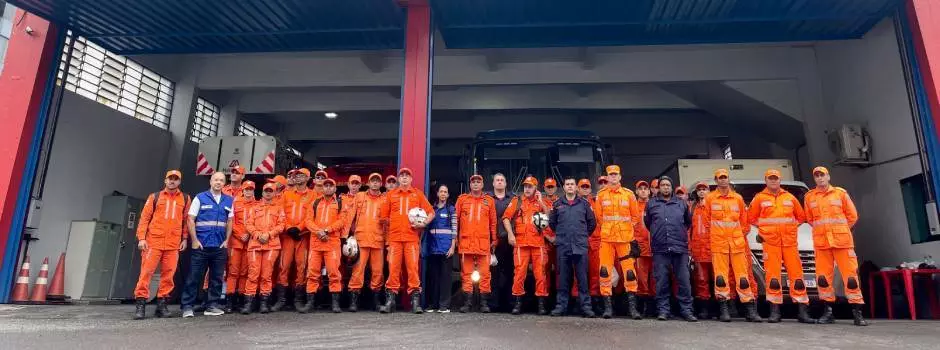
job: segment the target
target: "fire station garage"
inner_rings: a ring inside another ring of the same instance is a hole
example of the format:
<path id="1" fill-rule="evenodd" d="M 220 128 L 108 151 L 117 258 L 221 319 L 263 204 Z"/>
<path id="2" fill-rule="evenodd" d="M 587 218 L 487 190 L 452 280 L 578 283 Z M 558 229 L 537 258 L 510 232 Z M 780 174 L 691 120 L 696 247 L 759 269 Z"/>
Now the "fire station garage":
<path id="1" fill-rule="evenodd" d="M 77 222 L 113 221 L 114 236 L 133 228 L 133 218 L 107 219 L 108 197 L 123 196 L 139 200 L 160 189 L 167 169 L 181 169 L 184 191 L 194 194 L 207 188 L 207 177 L 199 174 L 200 142 L 220 136 L 272 136 L 278 141 L 275 173 L 295 166 L 331 168 L 367 164 L 379 169 L 407 166 L 415 170 L 419 187 L 442 183 L 463 190 L 469 174 L 503 172 L 514 182 L 524 174 L 596 178 L 605 164 L 620 164 L 626 186 L 662 175 L 675 175 L 679 159 L 777 159 L 789 161 L 795 180 L 813 188 L 812 168 L 821 164 L 831 169 L 833 184 L 849 190 L 861 215 L 855 234 L 858 258 L 886 267 L 940 255 L 936 202 L 940 145 L 934 119 L 940 108 L 929 63 L 940 58 L 940 52 L 923 42 L 940 39 L 922 25 L 936 19 L 917 9 L 927 1 L 845 0 L 736 2 L 720 0 L 566 1 L 357 0 L 336 2 L 243 1 L 241 2 L 8 1 L 4 17 L 30 24 L 32 33 L 12 32 L 3 75 L 24 74 L 40 85 L 49 80 L 46 97 L 24 96 L 34 114 L 15 115 L 25 143 L 6 141 L 18 156 L 6 169 L 13 172 L 2 211 L 5 245 L 0 296 L 6 301 L 14 272 L 28 255 L 34 264 L 73 248 L 84 250 L 86 272 L 70 266 L 68 278 L 102 285 L 89 297 L 124 298 L 122 284 L 133 283 L 131 261 L 136 243 L 121 237 L 119 245 L 104 250 L 118 263 L 88 262 L 94 243 L 71 235 Z M 531 147 L 528 139 L 550 140 Z M 228 164 L 215 164 L 214 170 L 227 170 Z"/>

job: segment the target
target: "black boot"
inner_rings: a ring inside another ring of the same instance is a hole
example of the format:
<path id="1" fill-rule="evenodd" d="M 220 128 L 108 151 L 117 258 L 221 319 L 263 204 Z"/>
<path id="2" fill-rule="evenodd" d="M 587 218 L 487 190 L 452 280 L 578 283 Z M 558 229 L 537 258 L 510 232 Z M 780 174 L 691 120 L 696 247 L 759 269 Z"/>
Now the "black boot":
<path id="1" fill-rule="evenodd" d="M 137 320 L 144 319 L 145 317 L 146 299 L 144 298 L 137 298 L 135 301 L 136 308 L 135 310 L 134 319 Z"/>
<path id="2" fill-rule="evenodd" d="M 612 297 L 608 296 L 604 296 L 603 298 L 604 310 L 602 316 L 602 317 L 606 319 L 610 319 L 613 315 L 613 306 Z"/>
<path id="3" fill-rule="evenodd" d="M 310 294 L 309 297 L 305 297 L 306 301 L 301 307 L 297 309 L 298 312 L 304 314 L 309 313 L 315 311 L 315 294 Z M 296 304 L 296 300 L 297 296 L 295 294 L 295 306 Z M 303 295 L 306 296 L 306 294 Z"/>
<path id="4" fill-rule="evenodd" d="M 864 305 L 858 304 L 854 304 L 852 310 L 853 317 L 855 326 L 867 326 L 868 324 L 864 318 L 863 319 L 862 306 Z"/>
<path id="5" fill-rule="evenodd" d="M 305 302 L 307 297 L 306 292 L 304 286 L 294 287 L 294 299 L 293 297 L 294 308 L 298 311 L 305 306 L 306 306 Z M 309 297 L 314 300 L 315 293 L 312 293 Z"/>
<path id="6" fill-rule="evenodd" d="M 228 294 L 226 294 L 226 303 L 223 309 L 224 313 L 232 313 L 236 308 L 236 294 L 232 293 Z"/>
<path id="7" fill-rule="evenodd" d="M 348 310 L 351 312 L 357 312 L 358 310 L 358 303 L 359 293 L 360 292 L 356 291 L 350 293 L 350 302 Z"/>
<path id="8" fill-rule="evenodd" d="M 333 313 L 341 313 L 342 311 L 340 307 L 340 293 L 331 293 L 331 309 Z"/>
<path id="9" fill-rule="evenodd" d="M 769 316 L 767 320 L 768 323 L 779 323 L 781 320 L 780 305 L 771 303 L 771 311 Z"/>
<path id="10" fill-rule="evenodd" d="M 710 319 L 709 310 L 709 301 L 707 300 L 696 300 L 697 307 L 699 308 L 698 313 L 698 318 L 702 320 L 706 320 Z"/>
<path id="11" fill-rule="evenodd" d="M 635 320 L 641 320 L 643 317 L 641 313 L 637 309 L 637 299 L 635 293 L 627 293 L 627 300 L 628 316 Z"/>
<path id="12" fill-rule="evenodd" d="M 241 314 L 246 315 L 250 314 L 252 310 L 252 306 L 254 297 L 250 296 L 246 296 L 246 297 L 240 311 Z"/>
<path id="13" fill-rule="evenodd" d="M 472 310 L 473 306 L 473 293 L 471 292 L 466 292 L 464 293 L 465 297 L 465 301 L 464 305 L 460 307 L 459 312 L 464 313 L 470 312 Z M 484 304 L 485 306 L 485 303 L 481 303 Z"/>
<path id="14" fill-rule="evenodd" d="M 834 318 L 833 318 L 831 305 L 825 302 L 824 306 L 824 310 L 822 315 L 817 321 L 818 324 L 833 324 L 834 322 Z"/>
<path id="15" fill-rule="evenodd" d="M 753 301 L 746 304 L 746 313 L 747 311 L 746 317 L 747 321 L 751 322 L 760 323 L 764 321 L 758 313 L 756 305 L 756 301 Z"/>
<path id="16" fill-rule="evenodd" d="M 259 300 L 259 312 L 263 314 L 266 314 L 270 312 L 269 301 L 270 297 L 271 296 L 262 294 Z"/>
<path id="17" fill-rule="evenodd" d="M 730 310 L 730 303 L 733 301 L 727 300 L 723 301 L 719 300 L 719 320 L 722 322 L 731 322 Z"/>
<path id="18" fill-rule="evenodd" d="M 423 314 L 423 309 L 421 306 L 421 292 L 416 292 L 411 293 L 412 312 L 416 314 Z"/>
<path id="19" fill-rule="evenodd" d="M 390 313 L 395 311 L 396 305 L 397 293 L 387 290 L 386 293 L 386 302 L 380 309 L 380 313 Z"/>
<path id="20" fill-rule="evenodd" d="M 482 294 L 481 295 L 481 301 L 479 310 L 483 313 L 490 313 L 491 311 L 489 306 L 489 302 L 491 295 L 490 293 L 484 293 Z"/>
<path id="21" fill-rule="evenodd" d="M 812 319 L 809 315 L 808 310 L 808 305 L 806 304 L 798 304 L 798 314 L 797 318 L 800 323 L 804 323 L 811 324 L 816 323 L 816 320 Z"/>
<path id="22" fill-rule="evenodd" d="M 544 297 L 538 297 L 537 300 L 537 309 L 538 315 L 547 315 L 548 311 L 546 307 L 546 298 Z"/>
<path id="23" fill-rule="evenodd" d="M 511 311 L 511 314 L 515 315 L 519 315 L 521 313 L 522 303 L 522 297 L 520 296 L 515 296 L 514 299 L 513 303 L 513 307 Z"/>
<path id="24" fill-rule="evenodd" d="M 285 306 L 287 301 L 286 298 L 286 289 L 284 286 L 276 285 L 274 289 L 276 303 L 275 301 L 274 305 L 270 309 L 273 313 L 281 310 Z"/>
<path id="25" fill-rule="evenodd" d="M 158 298 L 157 300 L 157 304 L 156 309 L 154 315 L 159 318 L 167 317 L 171 316 L 167 306 L 167 299 L 165 298 Z"/>
<path id="26" fill-rule="evenodd" d="M 372 294 L 372 299 L 374 311 L 380 311 L 382 304 L 380 298 L 381 291 L 373 291 Z"/>
<path id="27" fill-rule="evenodd" d="M 732 300 L 728 300 L 729 313 L 731 317 L 740 317 L 740 315 L 739 311 L 737 307 L 737 303 L 735 299 L 730 299 Z"/>
<path id="28" fill-rule="evenodd" d="M 644 312 L 646 317 L 656 317 L 658 313 L 658 307 L 656 302 L 655 297 L 649 297 L 646 302 L 646 306 Z"/>

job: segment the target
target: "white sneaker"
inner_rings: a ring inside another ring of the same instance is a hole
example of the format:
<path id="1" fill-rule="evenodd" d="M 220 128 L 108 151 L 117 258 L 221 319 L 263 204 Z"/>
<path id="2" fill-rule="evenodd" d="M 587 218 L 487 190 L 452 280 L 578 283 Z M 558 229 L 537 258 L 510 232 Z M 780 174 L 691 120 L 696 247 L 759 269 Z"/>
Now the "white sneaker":
<path id="1" fill-rule="evenodd" d="M 194 317 L 194 313 L 193 310 L 189 309 L 190 310 L 184 310 L 182 313 L 182 318 L 190 318 Z"/>
<path id="2" fill-rule="evenodd" d="M 204 315 L 209 316 L 219 316 L 224 314 L 224 311 L 218 308 L 213 306 L 208 308 L 204 311 Z"/>
<path id="3" fill-rule="evenodd" d="M 442 309 L 437 312 L 441 313 L 448 313 L 452 312 L 448 309 Z"/>
<path id="4" fill-rule="evenodd" d="M 425 312 L 430 313 L 438 312 L 438 310 L 436 309 L 428 309 L 426 310 L 425 311 Z"/>

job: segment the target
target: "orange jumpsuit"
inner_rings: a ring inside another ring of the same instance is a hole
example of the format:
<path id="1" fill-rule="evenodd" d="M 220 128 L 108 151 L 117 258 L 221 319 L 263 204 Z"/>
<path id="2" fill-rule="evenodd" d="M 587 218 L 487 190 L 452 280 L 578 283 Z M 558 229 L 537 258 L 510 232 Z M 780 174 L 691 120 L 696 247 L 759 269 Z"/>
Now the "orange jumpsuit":
<path id="1" fill-rule="evenodd" d="M 713 273 L 711 246 L 709 231 L 710 231 L 710 220 L 706 217 L 705 202 L 701 201 L 691 207 L 692 213 L 692 225 L 690 229 L 690 253 L 694 266 L 692 278 L 694 294 L 695 299 L 702 300 L 711 300 Z"/>
<path id="2" fill-rule="evenodd" d="M 250 236 L 251 231 L 247 227 L 253 213 L 253 208 L 257 203 L 254 197 L 245 197 L 242 193 L 235 197 L 234 213 L 232 230 L 232 234 L 228 242 L 229 255 L 226 273 L 226 294 L 240 293 L 244 293 L 248 275 L 248 256 L 246 253 L 248 243 L 241 239 L 246 235 Z"/>
<path id="3" fill-rule="evenodd" d="M 310 210 L 312 204 L 317 196 L 316 192 L 306 189 L 301 192 L 291 189 L 283 191 L 282 203 L 286 218 L 285 225 L 285 230 L 292 227 L 297 227 L 301 232 L 301 240 L 295 240 L 286 233 L 281 241 L 281 254 L 277 284 L 283 286 L 293 285 L 296 289 L 304 286 L 307 274 L 307 254 L 310 242 L 310 231 L 306 225 L 307 214 Z M 292 264 L 294 268 L 294 281 L 288 281 Z"/>
<path id="4" fill-rule="evenodd" d="M 178 190 L 172 193 L 164 190 L 159 193 L 159 200 L 154 204 L 157 199 L 151 194 L 143 206 L 136 233 L 138 240 L 147 240 L 148 249 L 141 251 L 141 265 L 139 278 L 135 290 L 135 298 L 149 298 L 151 278 L 158 267 L 160 268 L 160 279 L 157 297 L 162 298 L 167 298 L 174 288 L 174 277 L 178 264 L 180 242 L 188 238 L 187 219 L 187 214 L 190 198 Z"/>
<path id="5" fill-rule="evenodd" d="M 231 183 L 226 185 L 222 189 L 222 193 L 230 196 L 237 199 L 237 198 L 242 197 L 243 191 L 242 187 L 242 183 L 234 184 Z"/>
<path id="6" fill-rule="evenodd" d="M 476 196 L 469 194 L 464 194 L 458 197 L 455 207 L 458 218 L 458 248 L 461 258 L 461 270 L 462 288 L 465 293 L 473 293 L 473 284 L 471 277 L 476 265 L 480 275 L 479 287 L 482 294 L 491 293 L 491 272 L 489 266 L 492 250 L 498 241 L 496 234 L 497 230 L 497 218 L 495 200 L 490 196 L 483 194 Z"/>
<path id="7" fill-rule="evenodd" d="M 283 208 L 272 200 L 268 202 L 263 200 L 253 207 L 253 213 L 247 224 L 248 231 L 252 234 L 248 246 L 248 255 L 249 259 L 248 274 L 248 279 L 245 292 L 249 296 L 254 296 L 258 291 L 260 282 L 260 294 L 264 296 L 270 295 L 273 287 L 273 271 L 281 248 L 280 236 L 284 229 L 286 219 Z M 260 237 L 265 234 L 269 237 L 267 243 L 260 243 Z"/>
<path id="8" fill-rule="evenodd" d="M 783 287 L 781 265 L 785 266 L 788 274 L 791 298 L 797 303 L 808 304 L 809 300 L 803 280 L 803 271 L 798 249 L 798 226 L 805 221 L 804 212 L 801 205 L 794 195 L 781 188 L 776 194 L 765 188 L 754 197 L 749 207 L 748 213 L 750 225 L 757 225 L 759 235 L 763 239 L 765 279 L 767 284 L 767 300 L 774 304 L 782 304 L 783 300 L 782 291 Z"/>
<path id="9" fill-rule="evenodd" d="M 429 216 L 429 222 L 434 211 L 423 192 L 412 187 L 407 188 L 399 187 L 385 193 L 388 203 L 382 217 L 388 221 L 388 233 L 387 237 L 389 276 L 386 282 L 386 289 L 392 291 L 400 290 L 401 284 L 402 263 L 403 259 L 408 278 L 407 285 L 409 294 L 421 291 L 421 284 L 419 272 L 420 256 L 420 236 L 422 229 L 417 229 L 412 227 L 408 217 L 408 212 L 413 208 L 422 208 Z"/>
<path id="10" fill-rule="evenodd" d="M 641 219 L 636 228 L 635 237 L 639 244 L 641 252 L 640 257 L 636 259 L 637 287 L 637 295 L 645 297 L 655 296 L 655 284 L 652 274 L 653 270 L 652 261 L 651 241 L 650 233 L 642 218 L 646 215 L 646 207 L 648 200 L 637 199 L 637 203 L 641 211 Z"/>
<path id="11" fill-rule="evenodd" d="M 715 283 L 715 295 L 720 301 L 731 299 L 729 279 L 729 267 L 739 281 L 736 285 L 738 296 L 742 303 L 750 303 L 754 297 L 748 277 L 748 261 L 746 256 L 749 252 L 744 230 L 749 227 L 745 204 L 742 197 L 731 189 L 727 194 L 723 194 L 718 190 L 714 190 L 705 199 L 705 217 L 709 219 L 709 236 L 711 244 L 712 260 Z"/>
<path id="12" fill-rule="evenodd" d="M 631 190 L 616 184 L 612 184 L 599 192 L 594 205 L 594 209 L 601 235 L 600 256 L 600 290 L 602 296 L 611 296 L 613 291 L 612 278 L 612 272 L 615 268 L 614 264 L 619 261 L 620 267 L 624 274 L 623 282 L 627 293 L 637 293 L 638 285 L 635 267 L 635 259 L 628 257 L 631 252 L 630 244 L 635 238 L 635 228 L 641 224 L 642 211 L 634 194 Z"/>
<path id="13" fill-rule="evenodd" d="M 365 270 L 368 263 L 371 277 L 370 288 L 373 292 L 380 291 L 383 283 L 384 253 L 386 230 L 385 224 L 381 219 L 381 214 L 385 211 L 388 204 L 385 196 L 380 193 L 374 195 L 370 192 L 359 192 L 354 202 L 352 223 L 353 235 L 356 239 L 359 246 L 359 259 L 354 266 L 348 286 L 349 291 L 359 291 L 363 287 Z"/>
<path id="14" fill-rule="evenodd" d="M 307 215 L 306 227 L 309 229 L 311 238 L 309 248 L 307 265 L 308 269 L 306 277 L 306 293 L 311 294 L 316 293 L 321 283 L 322 269 L 325 263 L 328 276 L 329 284 L 328 288 L 331 293 L 338 293 L 342 291 L 342 278 L 339 270 L 341 253 L 340 240 L 348 237 L 348 223 L 346 217 L 347 209 L 340 210 L 336 195 L 328 197 L 324 196 L 315 208 L 311 205 Z M 321 241 L 317 236 L 317 231 L 325 230 L 328 237 L 326 241 Z"/>
<path id="15" fill-rule="evenodd" d="M 527 274 L 527 269 L 531 261 L 535 283 L 535 296 L 544 297 L 548 296 L 548 287 L 547 276 L 545 272 L 546 262 L 548 258 L 545 248 L 545 237 L 553 234 L 548 227 L 540 232 L 532 221 L 532 215 L 543 211 L 535 196 L 526 197 L 518 196 L 510 202 L 501 219 L 514 223 L 513 227 L 516 243 L 514 249 L 514 273 L 512 289 L 512 296 L 521 296 L 525 295 L 524 284 Z M 550 209 L 552 204 L 542 199 L 546 206 Z"/>
<path id="16" fill-rule="evenodd" d="M 813 227 L 813 236 L 816 261 L 817 282 L 819 295 L 822 300 L 829 302 L 835 302 L 835 295 L 832 287 L 834 264 L 839 266 L 845 288 L 845 294 L 850 304 L 864 304 L 860 286 L 857 257 L 854 248 L 854 241 L 851 230 L 859 218 L 854 203 L 846 191 L 842 188 L 830 186 L 826 191 L 818 188 L 809 191 L 804 198 L 806 219 Z"/>

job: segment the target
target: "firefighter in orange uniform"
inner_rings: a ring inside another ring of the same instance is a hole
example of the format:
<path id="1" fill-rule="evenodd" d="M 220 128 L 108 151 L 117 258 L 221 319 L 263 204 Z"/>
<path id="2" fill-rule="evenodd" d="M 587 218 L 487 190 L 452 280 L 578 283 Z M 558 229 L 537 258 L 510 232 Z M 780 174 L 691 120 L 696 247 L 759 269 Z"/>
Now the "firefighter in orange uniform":
<path id="1" fill-rule="evenodd" d="M 398 187 L 398 181 L 395 175 L 390 175 L 386 177 L 385 181 L 385 185 L 386 193 Z"/>
<path id="2" fill-rule="evenodd" d="M 256 203 L 255 196 L 255 184 L 251 181 L 243 181 L 242 190 L 235 198 L 232 234 L 228 244 L 229 254 L 226 272 L 226 305 L 225 312 L 229 313 L 236 309 L 236 299 L 240 296 L 245 297 L 245 285 L 248 275 L 248 258 L 246 251 L 250 237 L 247 225 L 253 212 L 253 207 Z"/>
<path id="3" fill-rule="evenodd" d="M 412 182 L 412 171 L 408 168 L 401 168 L 398 173 L 397 186 L 386 192 L 388 204 L 382 216 L 388 223 L 387 247 L 388 251 L 389 276 L 386 282 L 386 303 L 379 311 L 383 313 L 394 312 L 397 294 L 401 285 L 402 262 L 407 270 L 407 284 L 408 292 L 411 296 L 412 312 L 419 314 L 424 312 L 421 306 L 421 284 L 419 272 L 420 256 L 420 236 L 422 231 L 430 221 L 430 215 L 435 211 L 422 191 L 411 186 Z M 429 216 L 423 221 L 416 221 L 412 223 L 409 218 L 409 211 L 415 208 L 420 208 Z"/>
<path id="4" fill-rule="evenodd" d="M 844 283 L 846 296 L 852 307 L 855 326 L 868 326 L 862 315 L 863 298 L 860 288 L 857 256 L 854 249 L 854 241 L 851 230 L 859 219 L 855 205 L 845 189 L 831 185 L 829 170 L 824 167 L 816 167 L 813 171 L 816 187 L 805 195 L 804 202 L 806 221 L 812 225 L 816 262 L 817 282 L 820 299 L 826 303 L 823 315 L 819 318 L 818 323 L 829 324 L 834 322 L 831 305 L 836 300 L 832 285 L 834 266 L 838 265 Z"/>
<path id="5" fill-rule="evenodd" d="M 555 247 L 552 243 L 545 246 L 547 259 L 544 271 L 545 271 L 547 280 L 550 286 L 555 286 L 556 290 L 560 279 L 557 273 L 561 272 L 556 269 L 556 264 L 557 256 Z M 545 192 L 543 196 L 544 199 L 553 204 L 559 197 L 558 192 L 557 181 L 550 177 L 544 180 L 542 185 Z"/>
<path id="6" fill-rule="evenodd" d="M 314 174 L 312 182 L 310 181 L 314 190 L 315 194 L 315 198 L 313 199 L 318 199 L 322 196 L 324 183 L 328 176 L 327 172 L 323 170 L 319 170 Z"/>
<path id="7" fill-rule="evenodd" d="M 758 227 L 757 242 L 763 244 L 765 278 L 767 286 L 766 298 L 771 304 L 771 313 L 768 319 L 769 323 L 778 323 L 781 319 L 780 306 L 783 302 L 782 288 L 786 283 L 782 280 L 781 265 L 786 266 L 790 289 L 790 296 L 799 307 L 798 320 L 802 323 L 816 323 L 808 315 L 808 298 L 797 243 L 799 225 L 805 221 L 804 211 L 798 199 L 780 186 L 781 174 L 777 169 L 768 169 L 765 174 L 766 188 L 755 195 L 748 209 L 749 223 Z"/>
<path id="8" fill-rule="evenodd" d="M 635 238 L 636 228 L 641 225 L 642 213 L 634 193 L 630 190 L 620 185 L 621 176 L 619 166 L 611 165 L 606 168 L 607 174 L 608 186 L 598 193 L 594 206 L 594 210 L 600 230 L 601 237 L 600 254 L 600 289 L 604 304 L 603 318 L 609 318 L 613 317 L 613 296 L 612 273 L 615 268 L 614 264 L 618 262 L 624 274 L 623 281 L 627 296 L 628 315 L 635 320 L 643 318 L 637 310 L 636 294 L 638 285 L 635 267 L 635 259 L 641 255 L 639 243 Z"/>
<path id="9" fill-rule="evenodd" d="M 699 310 L 698 318 L 704 320 L 709 319 L 709 301 L 711 300 L 713 275 L 711 245 L 709 232 L 710 228 L 710 222 L 706 215 L 705 200 L 709 193 L 709 186 L 704 182 L 699 182 L 694 186 L 695 201 L 689 206 L 692 213 L 692 225 L 689 232 L 690 255 L 693 263 L 692 280 L 695 301 Z"/>
<path id="10" fill-rule="evenodd" d="M 715 284 L 715 294 L 720 304 L 720 321 L 725 322 L 730 322 L 729 304 L 731 300 L 729 278 L 729 266 L 738 280 L 736 286 L 739 299 L 747 308 L 747 320 L 754 322 L 763 322 L 757 312 L 756 303 L 747 275 L 748 264 L 746 256 L 749 252 L 747 241 L 745 237 L 745 230 L 750 227 L 743 198 L 731 188 L 728 169 L 717 169 L 714 174 L 714 178 L 717 184 L 717 189 L 708 195 L 705 202 L 705 215 L 709 220 L 709 229 Z"/>
<path id="11" fill-rule="evenodd" d="M 351 298 L 349 311 L 354 312 L 358 311 L 358 301 L 364 282 L 364 276 L 367 264 L 369 266 L 371 278 L 370 287 L 373 297 L 373 305 L 377 310 L 380 305 L 379 296 L 381 292 L 383 280 L 384 254 L 387 227 L 381 216 L 387 209 L 388 203 L 385 195 L 381 194 L 382 180 L 381 174 L 373 173 L 368 176 L 368 191 L 358 193 L 353 202 L 354 208 L 351 226 L 350 235 L 356 239 L 359 247 L 359 258 L 354 266 L 348 286 Z"/>
<path id="12" fill-rule="evenodd" d="M 222 193 L 223 193 L 235 198 L 241 197 L 243 189 L 243 182 L 245 173 L 245 169 L 241 166 L 236 166 L 231 168 L 231 172 L 229 176 L 230 183 L 222 188 Z"/>
<path id="13" fill-rule="evenodd" d="M 281 252 L 275 289 L 276 295 L 276 303 L 271 307 L 272 311 L 279 311 L 288 303 L 287 296 L 287 288 L 293 287 L 294 295 L 293 301 L 295 309 L 301 308 L 305 304 L 302 298 L 305 289 L 307 256 L 310 242 L 310 231 L 306 226 L 306 216 L 312 203 L 316 197 L 316 193 L 308 188 L 306 184 L 309 178 L 309 169 L 295 169 L 288 172 L 288 177 L 295 186 L 284 191 L 281 203 L 284 209 L 286 218 L 284 231 L 280 241 Z M 292 272 L 294 276 L 293 281 L 288 280 Z"/>
<path id="14" fill-rule="evenodd" d="M 362 185 L 361 177 L 358 175 L 349 175 L 347 182 L 348 192 L 341 195 L 344 201 L 348 203 L 354 203 L 357 196 L 360 192 Z"/>
<path id="15" fill-rule="evenodd" d="M 484 313 L 490 312 L 488 301 L 491 295 L 491 286 L 490 257 L 497 242 L 497 218 L 495 200 L 491 197 L 483 193 L 484 178 L 478 174 L 470 177 L 470 193 L 459 196 L 456 202 L 455 209 L 457 217 L 457 228 L 458 236 L 457 245 L 461 263 L 461 271 L 462 289 L 466 297 L 465 305 L 458 310 L 463 313 L 469 312 L 473 306 L 473 296 L 474 284 L 472 280 L 473 271 L 478 271 L 481 300 L 480 311 Z"/>
<path id="16" fill-rule="evenodd" d="M 135 298 L 136 304 L 135 319 L 143 319 L 145 315 L 145 306 L 150 294 L 149 288 L 153 274 L 159 266 L 161 272 L 157 300 L 156 317 L 170 317 L 167 307 L 167 299 L 174 287 L 174 276 L 178 265 L 179 253 L 186 249 L 188 242 L 187 213 L 191 198 L 180 191 L 181 173 L 178 169 L 166 172 L 163 191 L 149 195 L 143 207 L 136 233 L 138 241 L 138 248 L 141 252 L 141 265 L 139 278 L 135 290 Z"/>
<path id="17" fill-rule="evenodd" d="M 545 306 L 548 290 L 547 276 L 544 270 L 548 258 L 545 248 L 545 240 L 553 241 L 553 235 L 548 227 L 540 230 L 533 221 L 533 214 L 542 213 L 546 215 L 551 211 L 551 204 L 537 190 L 538 180 L 530 176 L 524 179 L 524 195 L 513 200 L 506 209 L 502 218 L 502 222 L 508 234 L 508 243 L 514 247 L 514 279 L 512 289 L 514 304 L 512 314 L 517 315 L 521 313 L 522 298 L 525 294 L 524 285 L 529 264 L 531 263 L 535 280 L 535 292 L 538 302 L 538 315 L 544 315 L 548 312 Z"/>
<path id="18" fill-rule="evenodd" d="M 656 316 L 657 309 L 655 299 L 655 283 L 652 278 L 653 274 L 652 254 L 649 230 L 642 221 L 636 227 L 635 238 L 639 245 L 640 249 L 640 255 L 636 260 L 637 286 L 637 296 L 645 301 L 643 303 L 645 313 L 651 316 Z M 646 181 L 640 180 L 635 185 L 638 205 L 641 211 L 641 218 L 645 216 L 646 205 L 649 202 L 651 193 L 649 185 Z"/>
<path id="19" fill-rule="evenodd" d="M 273 272 L 280 250 L 280 235 L 284 230 L 286 218 L 283 207 L 274 201 L 274 196 L 276 189 L 276 184 L 268 183 L 263 188 L 262 200 L 251 208 L 252 212 L 248 220 L 247 230 L 250 234 L 250 240 L 248 244 L 248 279 L 246 287 L 246 299 L 240 310 L 242 314 L 250 314 L 255 295 L 260 292 L 259 311 L 264 314 L 270 311 L 268 306 L 273 284 Z"/>
<path id="20" fill-rule="evenodd" d="M 329 283 L 328 288 L 331 295 L 331 310 L 335 313 L 340 313 L 339 299 L 342 289 L 340 269 L 341 241 L 346 241 L 348 234 L 348 223 L 345 216 L 347 212 L 343 208 L 342 200 L 335 195 L 336 185 L 334 180 L 328 178 L 322 181 L 323 190 L 322 197 L 314 201 L 309 207 L 306 217 L 306 226 L 310 232 L 311 237 L 308 254 L 306 282 L 306 304 L 298 310 L 301 314 L 313 311 L 315 295 L 320 286 L 323 266 L 326 266 Z"/>
<path id="21" fill-rule="evenodd" d="M 284 202 L 283 195 L 284 191 L 288 189 L 287 187 L 288 181 L 287 183 L 287 178 L 281 175 L 277 175 L 270 179 L 266 179 L 267 183 L 273 183 L 277 185 L 274 199 L 276 203 L 279 203 L 283 205 L 283 200 Z"/>

